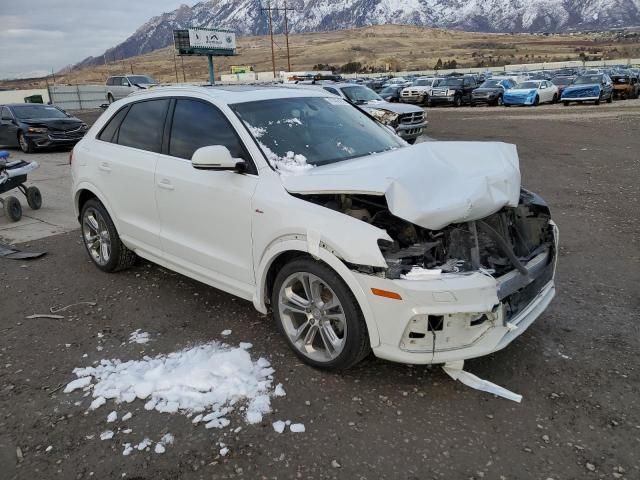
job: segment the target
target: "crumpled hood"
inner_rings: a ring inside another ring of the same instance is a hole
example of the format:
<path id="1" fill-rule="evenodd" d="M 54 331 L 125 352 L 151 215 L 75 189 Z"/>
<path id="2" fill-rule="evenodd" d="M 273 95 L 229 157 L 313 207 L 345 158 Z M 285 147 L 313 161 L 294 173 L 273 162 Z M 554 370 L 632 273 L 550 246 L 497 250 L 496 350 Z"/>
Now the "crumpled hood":
<path id="1" fill-rule="evenodd" d="M 293 194 L 356 194 L 385 195 L 390 212 L 398 217 L 428 229 L 438 230 L 450 224 L 485 218 L 506 206 L 517 207 L 520 194 L 520 176 L 518 156 L 515 145 L 496 142 L 428 142 L 365 157 L 313 168 L 298 176 L 281 176 L 285 189 Z"/>
<path id="2" fill-rule="evenodd" d="M 358 104 L 359 107 L 366 110 L 373 109 L 381 109 L 390 111 L 399 114 L 420 112 L 424 111 L 420 108 L 412 105 L 400 103 L 394 103 L 383 101 L 372 101 L 362 104 Z"/>

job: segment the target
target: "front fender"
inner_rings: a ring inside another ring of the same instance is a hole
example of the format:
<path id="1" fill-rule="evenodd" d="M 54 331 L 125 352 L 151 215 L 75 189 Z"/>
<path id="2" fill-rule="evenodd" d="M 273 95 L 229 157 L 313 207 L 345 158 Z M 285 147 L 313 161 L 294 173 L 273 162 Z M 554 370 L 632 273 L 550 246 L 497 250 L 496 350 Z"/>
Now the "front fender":
<path id="1" fill-rule="evenodd" d="M 256 288 L 253 300 L 254 307 L 263 314 L 267 314 L 266 297 L 267 275 L 272 264 L 283 253 L 291 251 L 309 253 L 309 246 L 311 242 L 303 235 L 297 235 L 293 237 L 286 237 L 271 243 L 262 256 L 261 261 L 256 270 Z M 377 347 L 380 343 L 379 333 L 365 292 L 348 267 L 337 257 L 322 246 L 311 254 L 325 263 L 337 273 L 347 285 L 353 294 L 363 314 L 367 327 L 372 348 Z"/>

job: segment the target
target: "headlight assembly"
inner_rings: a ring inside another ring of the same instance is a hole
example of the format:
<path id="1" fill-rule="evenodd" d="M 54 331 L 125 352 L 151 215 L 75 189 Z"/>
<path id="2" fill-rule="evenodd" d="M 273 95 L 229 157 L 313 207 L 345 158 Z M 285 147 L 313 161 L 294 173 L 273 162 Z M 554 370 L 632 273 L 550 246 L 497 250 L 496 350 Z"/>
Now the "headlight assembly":
<path id="1" fill-rule="evenodd" d="M 29 133 L 47 133 L 48 129 L 45 127 L 29 127 L 28 130 Z"/>

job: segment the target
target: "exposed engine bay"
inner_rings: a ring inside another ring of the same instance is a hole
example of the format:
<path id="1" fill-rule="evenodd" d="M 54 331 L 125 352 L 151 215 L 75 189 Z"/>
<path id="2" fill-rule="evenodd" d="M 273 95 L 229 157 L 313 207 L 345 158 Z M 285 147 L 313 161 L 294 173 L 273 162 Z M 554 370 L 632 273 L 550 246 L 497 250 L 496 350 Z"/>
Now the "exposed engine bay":
<path id="1" fill-rule="evenodd" d="M 499 277 L 515 269 L 526 275 L 525 263 L 553 245 L 553 231 L 550 222 L 551 216 L 546 203 L 537 195 L 522 188 L 519 204 L 516 208 L 506 207 L 484 219 L 450 225 L 440 230 L 434 231 L 417 226 L 390 213 L 384 196 L 343 194 L 335 195 L 305 195 L 301 198 L 348 215 L 387 231 L 393 242 L 380 241 L 380 247 L 389 268 L 384 273 L 385 278 L 395 279 L 400 278 L 415 268 L 438 269 L 445 273 L 470 272 L 481 271 Z"/>

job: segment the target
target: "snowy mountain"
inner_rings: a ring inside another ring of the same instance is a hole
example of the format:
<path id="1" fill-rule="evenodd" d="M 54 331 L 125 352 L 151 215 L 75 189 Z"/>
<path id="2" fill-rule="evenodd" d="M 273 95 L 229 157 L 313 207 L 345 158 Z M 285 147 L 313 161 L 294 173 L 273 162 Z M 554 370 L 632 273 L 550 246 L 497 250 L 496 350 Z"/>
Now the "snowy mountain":
<path id="1" fill-rule="evenodd" d="M 556 32 L 572 29 L 601 29 L 640 24 L 640 0 L 351 0 L 288 0 L 288 6 L 296 10 L 288 12 L 291 32 L 311 32 L 335 30 L 381 24 L 407 24 L 487 32 Z M 144 53 L 171 45 L 173 29 L 191 26 L 232 28 L 242 35 L 262 35 L 268 32 L 267 14 L 262 10 L 269 0 L 210 0 L 198 3 L 191 7 L 184 5 L 172 12 L 156 16 L 142 26 L 124 42 L 106 51 L 103 56 L 86 58 L 78 66 L 103 63 Z M 283 24 L 282 12 L 274 12 L 274 31 L 281 32 Z M 284 7 L 284 0 L 272 0 L 273 7 Z"/>

